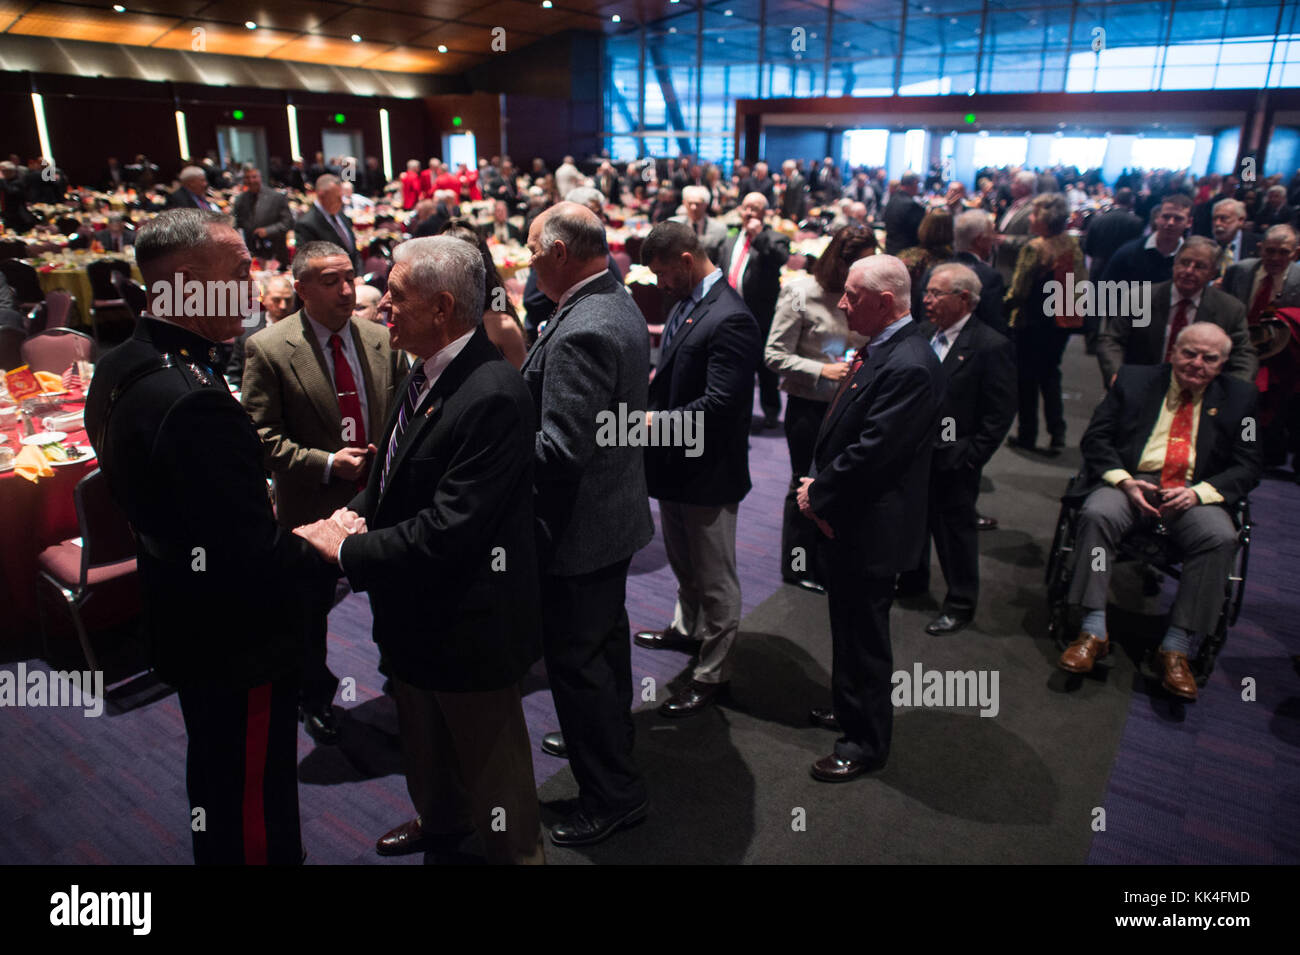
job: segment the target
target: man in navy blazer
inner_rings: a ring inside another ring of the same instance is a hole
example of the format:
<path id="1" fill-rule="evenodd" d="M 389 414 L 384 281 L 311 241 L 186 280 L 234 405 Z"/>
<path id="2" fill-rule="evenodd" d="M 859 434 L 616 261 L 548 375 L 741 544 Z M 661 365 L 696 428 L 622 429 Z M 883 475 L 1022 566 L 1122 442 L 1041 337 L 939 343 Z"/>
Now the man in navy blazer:
<path id="1" fill-rule="evenodd" d="M 678 649 L 699 655 L 689 684 L 659 707 L 665 717 L 687 716 L 702 711 L 730 681 L 729 655 L 739 629 L 742 595 L 736 568 L 736 526 L 739 503 L 750 490 L 748 448 L 753 399 L 753 375 L 764 345 L 755 318 L 700 244 L 694 229 L 684 223 L 666 222 L 655 226 L 642 246 L 643 261 L 655 273 L 660 288 L 677 301 L 665 324 L 659 364 L 649 387 L 648 442 L 645 457 L 649 494 L 658 499 L 666 551 L 679 585 L 673 621 L 664 630 L 638 632 L 634 642 L 650 649 Z"/>
<path id="2" fill-rule="evenodd" d="M 929 472 L 945 389 L 941 364 L 910 313 L 911 278 L 902 262 L 893 256 L 877 255 L 859 260 L 851 267 L 839 308 L 847 314 L 850 329 L 869 338 L 832 401 L 815 446 L 812 476 L 804 478 L 797 497 L 802 514 L 815 521 L 828 540 L 827 587 L 832 639 L 832 711 L 813 709 L 814 722 L 843 731 L 832 754 L 814 763 L 810 772 L 818 781 L 841 782 L 885 765 L 892 731 L 890 614 L 896 575 L 917 565 L 927 530 Z"/>
<path id="3" fill-rule="evenodd" d="M 323 241 L 335 243 L 346 251 L 356 272 L 360 274 L 361 261 L 357 248 L 355 236 L 350 220 L 343 212 L 342 184 L 339 178 L 331 174 L 320 176 L 315 185 L 315 200 L 312 207 L 294 222 L 293 227 L 297 247 L 305 246 L 308 242 Z"/>

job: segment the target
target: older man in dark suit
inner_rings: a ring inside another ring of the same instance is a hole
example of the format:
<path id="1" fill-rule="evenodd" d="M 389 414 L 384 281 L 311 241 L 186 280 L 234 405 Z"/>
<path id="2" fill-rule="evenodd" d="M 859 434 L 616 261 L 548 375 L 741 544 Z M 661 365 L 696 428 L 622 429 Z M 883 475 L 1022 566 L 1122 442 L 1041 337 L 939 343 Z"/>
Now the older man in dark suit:
<path id="1" fill-rule="evenodd" d="M 1097 354 L 1104 382 L 1108 387 L 1123 364 L 1155 365 L 1171 360 L 1174 341 L 1183 328 L 1194 322 L 1211 322 L 1223 328 L 1231 337 L 1233 348 L 1224 372 L 1242 380 L 1253 381 L 1258 368 L 1257 355 L 1249 337 L 1244 306 L 1230 295 L 1210 285 L 1219 251 L 1213 240 L 1194 236 L 1186 240 L 1176 256 L 1172 281 L 1162 282 L 1152 287 L 1149 314 L 1139 316 L 1131 306 L 1121 314 L 1107 316 L 1098 337 Z"/>
<path id="2" fill-rule="evenodd" d="M 929 472 L 945 387 L 940 362 L 910 313 L 911 277 L 900 259 L 879 255 L 861 259 L 852 266 L 839 307 L 847 313 L 850 329 L 868 337 L 831 403 L 817 441 L 812 477 L 804 478 L 799 493 L 799 507 L 828 537 L 827 586 L 833 650 L 832 688 L 833 710 L 813 709 L 814 722 L 843 731 L 831 754 L 812 765 L 813 778 L 830 783 L 847 780 L 883 766 L 889 754 L 893 709 L 889 692 L 893 664 L 888 622 L 897 575 L 918 565 L 925 537 Z"/>
<path id="3" fill-rule="evenodd" d="M 275 485 L 278 522 L 291 529 L 328 516 L 351 500 L 368 475 L 381 431 L 407 369 L 404 353 L 390 349 L 387 328 L 351 319 L 355 297 L 352 268 L 344 249 L 332 243 L 310 243 L 297 249 L 293 264 L 294 289 L 303 305 L 302 310 L 268 326 L 245 341 L 245 365 L 242 377 L 242 402 L 256 426 Z M 339 684 L 327 663 L 327 615 L 334 601 L 334 586 L 322 586 L 318 606 L 311 617 L 301 698 L 302 719 L 310 735 L 323 745 L 337 742 L 338 728 L 331 704 Z"/>
<path id="4" fill-rule="evenodd" d="M 1004 335 L 1007 330 L 1003 307 L 1005 285 L 1001 273 L 989 263 L 995 241 L 994 216 L 985 210 L 971 209 L 959 214 L 954 223 L 954 254 L 952 262 L 965 266 L 974 272 L 980 283 L 979 300 L 974 313 L 983 325 Z M 913 302 L 914 316 L 929 319 L 926 302 Z M 928 283 L 922 283 L 922 288 L 928 287 Z"/>
<path id="5" fill-rule="evenodd" d="M 314 206 L 296 220 L 293 227 L 297 245 L 301 246 L 313 241 L 332 242 L 341 246 L 349 256 L 355 271 L 360 271 L 360 260 L 351 223 L 343 211 L 342 183 L 337 176 L 326 174 L 316 180 Z"/>
<path id="6" fill-rule="evenodd" d="M 946 388 L 930 476 L 929 527 L 948 588 L 940 614 L 925 627 L 932 636 L 956 633 L 971 623 L 977 604 L 979 580 L 976 502 L 983 468 L 1005 438 L 1017 409 L 1014 347 L 1007 338 L 984 325 L 975 313 L 980 296 L 979 278 L 965 265 L 950 263 L 937 266 L 929 275 L 925 296 L 930 323 L 923 329 L 942 365 Z M 920 593 L 928 589 L 930 560 L 928 541 L 917 568 L 899 576 L 898 591 Z"/>
<path id="7" fill-rule="evenodd" d="M 597 440 L 602 423 L 647 406 L 649 338 L 646 322 L 622 284 L 608 273 L 604 224 L 589 208 L 566 201 L 543 212 L 532 224 L 527 242 L 539 290 L 558 304 L 521 370 L 541 418 L 535 440 L 537 512 L 542 534 L 542 619 L 545 660 L 563 736 L 549 739 L 548 752 L 567 751 L 579 788 L 578 809 L 572 817 L 551 829 L 551 840 L 558 845 L 590 845 L 646 817 L 647 787 L 633 759 L 632 682 L 628 618 L 625 607 L 627 573 L 632 555 L 653 537 L 642 450 L 626 440 Z"/>
<path id="8" fill-rule="evenodd" d="M 518 685 L 539 654 L 538 589 L 532 498 L 534 409 L 526 387 L 483 332 L 484 265 L 474 246 L 450 237 L 430 237 L 398 245 L 382 309 L 392 313 L 392 349 L 410 350 L 420 360 L 403 387 L 403 398 L 375 442 L 382 448 L 365 488 L 344 511 L 297 530 L 342 570 L 354 591 L 370 593 L 375 637 L 391 668 L 408 790 L 419 815 L 380 838 L 376 848 L 384 856 L 450 847 L 475 832 L 490 863 L 542 863 L 544 859 L 529 740 Z"/>
<path id="9" fill-rule="evenodd" d="M 889 199 L 883 211 L 883 219 L 886 231 L 886 254 L 894 255 L 903 249 L 917 245 L 919 226 L 925 215 L 925 207 L 917 198 L 920 179 L 915 173 L 909 172 L 901 176 L 896 187 L 891 190 Z"/>
<path id="10" fill-rule="evenodd" d="M 666 550 L 679 586 L 673 621 L 663 630 L 637 633 L 635 640 L 641 647 L 699 652 L 690 683 L 658 708 L 665 717 L 687 716 L 702 711 L 728 683 L 731 674 L 730 653 L 740 627 L 741 591 L 736 568 L 736 524 L 739 504 L 751 487 L 748 460 L 749 429 L 753 399 L 753 370 L 758 364 L 763 343 L 752 314 L 702 249 L 692 228 L 683 223 L 663 223 L 653 229 L 642 246 L 643 259 L 655 274 L 660 288 L 677 300 L 665 323 L 660 360 L 650 387 L 646 430 L 658 437 L 645 452 L 649 493 L 658 499 Z"/>
<path id="11" fill-rule="evenodd" d="M 761 193 L 752 192 L 744 196 L 740 205 L 741 231 L 724 242 L 719 253 L 718 263 L 730 285 L 740 293 L 746 305 L 755 318 L 764 342 L 770 330 L 780 292 L 780 271 L 790 256 L 788 238 L 764 224 L 769 202 Z M 763 427 L 774 428 L 779 424 L 781 405 L 778 375 L 763 366 L 757 370 L 761 408 L 764 414 Z"/>
<path id="12" fill-rule="evenodd" d="M 1038 177 L 1031 171 L 1021 170 L 1013 176 L 1009 186 L 1010 202 L 1000 215 L 997 222 L 996 266 L 1006 282 L 1011 280 L 1020 250 L 1032 237 L 1030 233 L 1029 216 L 1032 201 L 1038 186 Z"/>
<path id="13" fill-rule="evenodd" d="M 180 185 L 169 194 L 166 205 L 169 209 L 193 208 L 202 211 L 218 211 L 217 204 L 208 197 L 208 178 L 203 169 L 197 166 L 187 166 L 181 170 L 178 176 Z"/>
<path id="14" fill-rule="evenodd" d="M 1253 384 L 1220 374 L 1233 344 L 1222 328 L 1206 321 L 1187 326 L 1175 339 L 1172 363 L 1123 367 L 1080 442 L 1085 464 L 1085 484 L 1074 492 L 1085 499 L 1080 515 L 1068 601 L 1082 608 L 1081 633 L 1059 658 L 1059 668 L 1076 673 L 1088 672 L 1110 649 L 1105 611 L 1111 570 L 1119 541 L 1139 524 L 1160 521 L 1184 557 L 1179 584 L 1161 651 L 1165 689 L 1177 696 L 1195 700 L 1198 690 L 1187 660 L 1193 641 L 1215 629 L 1222 608 L 1224 588 L 1236 553 L 1237 535 L 1228 511 L 1258 483 L 1262 456 L 1249 423 L 1256 417 L 1257 393 Z"/>
<path id="15" fill-rule="evenodd" d="M 295 226 L 287 197 L 276 190 L 264 187 L 260 170 L 248 163 L 244 168 L 244 191 L 236 198 L 233 211 L 236 227 L 243 231 L 246 243 L 252 254 L 263 259 L 274 259 L 283 265 L 288 264 L 287 233 Z"/>

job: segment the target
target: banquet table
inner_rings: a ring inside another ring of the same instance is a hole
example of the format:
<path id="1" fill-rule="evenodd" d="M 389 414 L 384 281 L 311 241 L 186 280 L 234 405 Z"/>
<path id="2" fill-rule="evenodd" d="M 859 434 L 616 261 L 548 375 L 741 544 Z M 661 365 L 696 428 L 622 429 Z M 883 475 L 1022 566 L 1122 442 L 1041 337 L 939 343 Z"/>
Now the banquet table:
<path id="1" fill-rule="evenodd" d="M 32 483 L 11 470 L 0 473 L 0 596 L 5 612 L 0 615 L 0 638 L 12 638 L 38 629 L 36 587 L 38 569 L 37 558 L 46 547 L 80 535 L 73 494 L 77 483 L 99 465 L 97 457 L 86 457 L 73 462 L 53 467 L 53 475 Z M 88 454 L 93 454 L 85 428 L 69 432 L 65 445 L 79 444 Z M 62 404 L 63 413 L 79 410 L 84 406 L 84 394 L 75 390 Z M 20 428 L 10 426 L 4 429 L 8 447 L 20 450 Z M 42 417 L 60 412 L 46 411 L 36 417 Z"/>
<path id="2" fill-rule="evenodd" d="M 89 262 L 110 259 L 121 261 L 128 261 L 124 257 L 96 255 L 92 255 L 85 260 L 75 265 L 43 265 L 37 262 L 28 262 L 36 268 L 38 281 L 43 292 L 48 294 L 52 290 L 61 289 L 66 290 L 76 297 L 80 320 L 73 320 L 71 324 L 89 324 L 89 309 L 94 299 L 90 281 L 86 266 Z M 143 286 L 143 278 L 137 266 L 131 261 L 131 275 L 133 280 Z"/>

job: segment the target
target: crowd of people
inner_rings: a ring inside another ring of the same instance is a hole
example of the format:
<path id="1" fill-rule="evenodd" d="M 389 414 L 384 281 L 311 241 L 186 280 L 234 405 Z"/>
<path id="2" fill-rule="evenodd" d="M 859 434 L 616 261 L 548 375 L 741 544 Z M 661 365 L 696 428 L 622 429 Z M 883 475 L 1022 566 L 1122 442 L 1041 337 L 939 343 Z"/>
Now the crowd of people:
<path id="1" fill-rule="evenodd" d="M 883 766 L 891 745 L 889 610 L 896 597 L 928 591 L 932 543 L 948 591 L 928 633 L 953 635 L 972 624 L 979 602 L 979 529 L 997 525 L 977 510 L 983 468 L 1004 443 L 1024 454 L 1055 455 L 1067 445 L 1060 362 L 1072 334 L 1083 334 L 1108 392 L 1083 436 L 1081 554 L 1113 553 L 1131 528 L 1159 523 L 1184 552 L 1184 573 L 1160 650 L 1166 690 L 1195 700 L 1188 655 L 1217 622 L 1220 590 L 1238 543 L 1228 510 L 1295 448 L 1299 287 L 1295 188 L 1173 173 L 1126 173 L 1111 192 L 1096 170 L 980 170 L 973 193 L 940 178 L 863 168 L 844 178 L 832 160 L 720 168 L 690 159 L 542 163 L 520 175 L 507 156 L 481 160 L 476 169 L 415 161 L 392 183 L 372 163 L 318 156 L 313 164 L 222 170 L 212 159 L 184 167 L 162 210 L 126 232 L 151 295 L 177 281 L 245 280 L 255 259 L 291 265 L 265 277 L 262 325 L 246 330 L 239 315 L 142 316 L 128 342 L 103 357 L 92 381 L 85 420 L 114 494 L 136 529 L 157 674 L 178 688 L 190 741 L 188 794 L 209 820 L 193 837 L 196 862 L 299 861 L 294 716 L 323 744 L 337 741 L 336 678 L 327 666 L 326 615 L 345 590 L 369 594 L 382 665 L 396 700 L 413 818 L 378 839 L 381 855 L 435 850 L 474 832 L 490 861 L 539 862 L 545 858 L 519 680 L 544 657 L 559 724 L 542 749 L 569 759 L 580 791 L 575 813 L 549 831 L 561 847 L 593 844 L 645 818 L 650 788 L 634 760 L 626 583 L 631 558 L 653 538 L 652 496 L 678 591 L 672 620 L 632 637 L 638 647 L 691 653 L 689 677 L 657 710 L 666 718 L 691 717 L 715 703 L 732 679 L 742 603 L 736 551 L 738 505 L 750 491 L 749 435 L 783 426 L 791 464 L 779 559 L 783 580 L 825 595 L 834 656 L 830 701 L 814 701 L 810 719 L 839 733 L 831 753 L 810 767 L 814 779 L 839 783 Z M 1107 653 L 1106 576 L 1082 562 L 1071 580 L 1081 625 L 1058 666 L 1083 673 Z M 630 209 L 649 218 L 638 253 L 669 306 L 662 316 L 642 314 L 626 288 L 608 236 Z M 603 440 L 599 422 L 632 409 L 644 433 L 670 435 L 697 415 L 702 441 Z M 359 243 L 350 218 L 360 209 L 392 223 L 381 264 Z M 526 248 L 529 275 L 515 302 L 494 263 L 494 246 Z M 1098 302 L 1107 283 L 1134 289 L 1127 305 L 1107 313 L 1062 290 L 1089 289 Z M 219 607 L 179 641 L 171 622 L 181 606 Z M 816 254 L 791 252 L 798 235 L 825 238 Z M 251 809 L 244 784 L 256 771 L 266 795 Z M 219 668 L 197 647 L 229 647 Z M 206 553 L 206 573 L 191 572 L 194 548 Z M 5 198 L 5 224 L 25 204 Z M 1038 444 L 1040 403 L 1049 443 Z M 1241 424 L 1259 419 L 1258 441 Z"/>

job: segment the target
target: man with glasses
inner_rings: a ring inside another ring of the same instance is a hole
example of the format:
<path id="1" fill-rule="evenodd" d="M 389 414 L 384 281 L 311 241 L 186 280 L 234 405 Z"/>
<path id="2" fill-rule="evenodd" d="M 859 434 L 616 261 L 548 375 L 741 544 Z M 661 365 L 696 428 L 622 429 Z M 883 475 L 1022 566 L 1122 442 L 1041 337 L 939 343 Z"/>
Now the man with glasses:
<path id="1" fill-rule="evenodd" d="M 1184 327 L 1175 340 L 1170 364 L 1122 367 L 1081 440 L 1086 483 L 1078 493 L 1087 495 L 1080 514 L 1068 601 L 1083 611 L 1079 635 L 1057 661 L 1060 668 L 1073 673 L 1087 673 L 1109 650 L 1106 608 L 1110 575 L 1119 542 L 1133 529 L 1159 521 L 1183 557 L 1181 576 L 1160 650 L 1165 690 L 1184 699 L 1196 700 L 1198 690 L 1187 659 L 1195 640 L 1215 629 L 1222 607 L 1225 582 L 1231 571 L 1238 541 L 1230 510 L 1258 483 L 1262 455 L 1251 425 L 1257 413 L 1257 393 L 1253 384 L 1222 374 L 1233 345 L 1227 334 L 1214 323 L 1200 322 Z"/>

